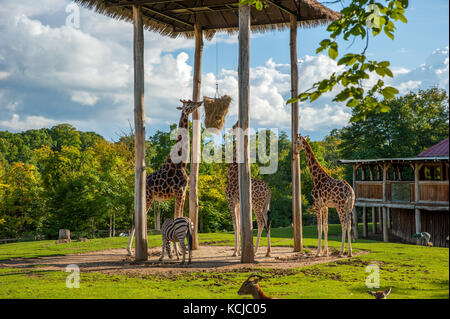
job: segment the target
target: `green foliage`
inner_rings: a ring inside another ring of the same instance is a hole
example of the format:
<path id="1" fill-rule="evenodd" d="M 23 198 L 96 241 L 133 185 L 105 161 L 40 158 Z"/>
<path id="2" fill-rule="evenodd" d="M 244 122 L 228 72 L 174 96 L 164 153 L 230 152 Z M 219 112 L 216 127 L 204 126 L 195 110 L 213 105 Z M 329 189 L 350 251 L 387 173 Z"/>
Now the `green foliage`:
<path id="1" fill-rule="evenodd" d="M 384 101 L 389 107 L 389 112 L 381 113 L 374 111 L 366 115 L 366 120 L 352 123 L 339 130 L 333 130 L 325 140 L 327 142 L 333 141 L 335 145 L 333 152 L 337 158 L 346 159 L 363 159 L 386 158 L 414 157 L 426 149 L 448 137 L 448 124 L 449 112 L 447 91 L 436 88 L 408 93 L 404 96 Z M 350 181 L 352 175 L 349 166 L 347 166 L 346 176 Z"/>

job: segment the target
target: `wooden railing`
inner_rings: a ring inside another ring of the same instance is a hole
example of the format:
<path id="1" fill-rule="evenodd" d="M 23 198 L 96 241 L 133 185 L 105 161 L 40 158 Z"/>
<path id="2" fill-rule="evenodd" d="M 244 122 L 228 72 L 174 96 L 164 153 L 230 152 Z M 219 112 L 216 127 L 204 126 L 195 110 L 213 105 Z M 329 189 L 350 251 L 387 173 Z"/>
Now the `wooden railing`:
<path id="1" fill-rule="evenodd" d="M 439 202 L 437 203 L 445 202 L 449 203 L 449 181 L 419 181 L 419 202 Z"/>
<path id="2" fill-rule="evenodd" d="M 356 198 L 359 199 L 364 199 L 381 200 L 383 199 L 382 188 L 382 181 L 356 181 Z"/>
<path id="3" fill-rule="evenodd" d="M 449 202 L 449 181 L 419 181 L 419 203 L 427 203 L 444 204 Z M 415 185 L 414 181 L 386 181 L 386 201 L 394 203 L 415 203 Z M 360 200 L 383 201 L 383 181 L 356 181 L 356 199 Z"/>

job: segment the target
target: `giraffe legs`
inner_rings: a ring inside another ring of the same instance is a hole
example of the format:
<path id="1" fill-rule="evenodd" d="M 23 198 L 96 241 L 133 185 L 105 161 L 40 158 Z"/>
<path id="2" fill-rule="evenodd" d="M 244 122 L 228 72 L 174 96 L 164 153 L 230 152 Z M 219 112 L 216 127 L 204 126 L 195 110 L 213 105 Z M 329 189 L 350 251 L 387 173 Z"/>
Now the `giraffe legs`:
<path id="1" fill-rule="evenodd" d="M 351 223 L 352 222 L 348 223 L 347 228 L 348 244 L 348 256 L 351 257 L 352 257 L 352 253 L 351 238 Z"/>
<path id="2" fill-rule="evenodd" d="M 328 207 L 324 207 L 323 209 L 322 207 L 322 220 L 323 224 L 324 240 L 324 256 L 328 256 L 329 255 L 328 248 Z"/>
<path id="3" fill-rule="evenodd" d="M 183 212 L 185 200 L 186 192 L 186 185 L 178 190 L 175 196 L 175 211 L 174 218 L 182 217 L 183 216 Z M 179 244 L 180 243 L 176 242 L 174 244 L 174 248 L 177 255 L 177 259 L 181 252 L 179 249 Z"/>
<path id="4" fill-rule="evenodd" d="M 239 203 L 235 203 L 234 206 L 232 213 L 234 214 L 234 220 L 235 240 L 235 247 L 234 252 L 232 256 L 239 256 L 240 254 L 240 212 L 239 214 L 240 207 Z"/>
<path id="5" fill-rule="evenodd" d="M 342 257 L 344 253 L 345 244 L 346 236 L 346 225 L 342 225 L 341 227 L 342 231 L 341 246 L 340 250 L 339 257 Z"/>
<path id="6" fill-rule="evenodd" d="M 323 255 L 321 253 L 322 249 L 322 242 L 321 244 L 322 236 L 322 211 L 321 207 L 316 207 L 317 226 L 318 228 L 318 245 L 317 250 L 316 257 L 319 257 Z"/>
<path id="7" fill-rule="evenodd" d="M 264 228 L 264 223 L 262 222 L 258 222 L 258 227 L 257 238 L 255 247 L 254 251 L 254 255 L 256 255 L 257 252 L 259 247 L 259 243 L 262 232 Z"/>

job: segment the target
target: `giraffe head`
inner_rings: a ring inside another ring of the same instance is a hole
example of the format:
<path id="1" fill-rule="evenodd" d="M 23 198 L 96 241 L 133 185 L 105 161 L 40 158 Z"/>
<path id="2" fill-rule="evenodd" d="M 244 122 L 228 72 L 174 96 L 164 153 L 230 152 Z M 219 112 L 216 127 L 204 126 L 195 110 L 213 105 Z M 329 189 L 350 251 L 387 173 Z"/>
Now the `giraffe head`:
<path id="1" fill-rule="evenodd" d="M 176 108 L 183 111 L 183 113 L 190 114 L 196 110 L 203 102 L 194 102 L 190 100 L 185 101 L 187 100 L 180 99 L 180 101 L 183 105 L 182 107 L 178 107 Z"/>
<path id="2" fill-rule="evenodd" d="M 378 291 L 376 292 L 372 291 L 368 291 L 369 294 L 375 297 L 375 299 L 386 299 L 386 298 L 390 293 L 392 288 L 390 288 L 385 291 Z"/>
<path id="3" fill-rule="evenodd" d="M 297 134 L 294 141 L 295 145 L 295 150 L 297 153 L 301 151 L 305 146 L 307 142 L 306 139 L 307 137 L 308 136 L 304 137 L 299 134 Z"/>

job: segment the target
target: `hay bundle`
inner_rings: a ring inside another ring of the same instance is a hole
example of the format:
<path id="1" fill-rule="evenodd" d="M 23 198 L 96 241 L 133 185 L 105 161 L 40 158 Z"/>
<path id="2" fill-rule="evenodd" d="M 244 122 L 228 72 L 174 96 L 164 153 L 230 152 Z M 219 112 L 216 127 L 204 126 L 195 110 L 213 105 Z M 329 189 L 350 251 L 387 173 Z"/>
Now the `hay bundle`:
<path id="1" fill-rule="evenodd" d="M 220 130 L 223 126 L 225 121 L 225 117 L 228 111 L 231 101 L 231 96 L 225 95 L 219 98 L 212 98 L 204 97 L 203 103 L 205 110 L 205 127 L 207 128 L 212 127 L 216 128 Z"/>

